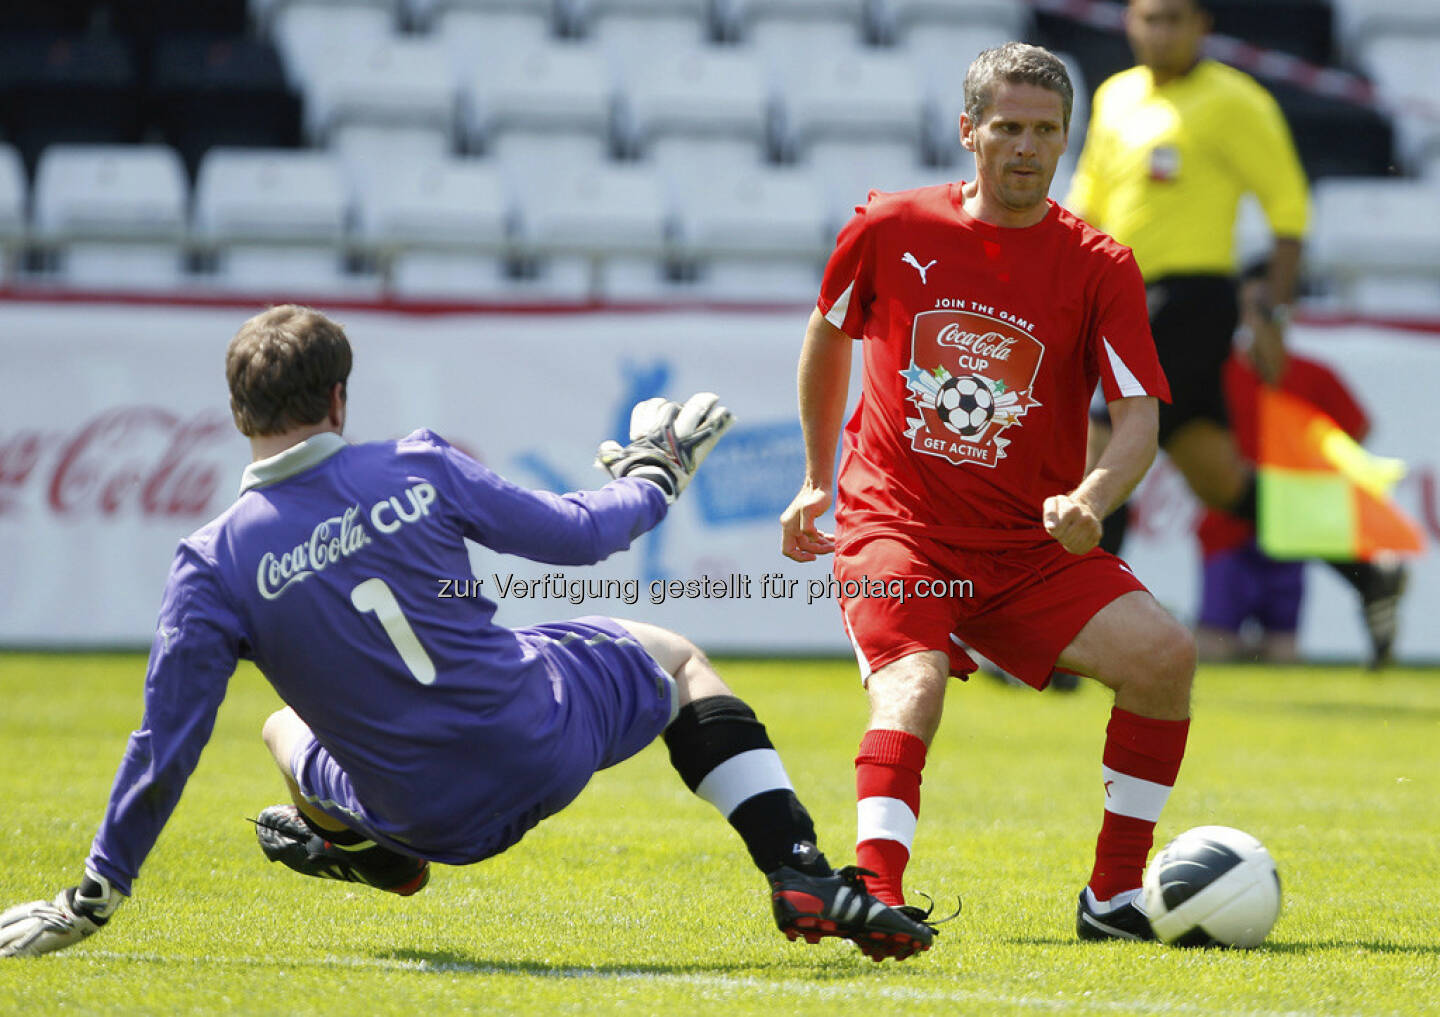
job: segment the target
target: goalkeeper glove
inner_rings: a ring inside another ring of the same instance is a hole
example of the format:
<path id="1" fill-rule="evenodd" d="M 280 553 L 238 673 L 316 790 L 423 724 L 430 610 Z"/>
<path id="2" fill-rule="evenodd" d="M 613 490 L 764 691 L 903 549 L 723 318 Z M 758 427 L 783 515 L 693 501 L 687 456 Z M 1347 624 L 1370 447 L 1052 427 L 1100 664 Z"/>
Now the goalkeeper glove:
<path id="1" fill-rule="evenodd" d="M 105 924 L 126 898 L 112 887 L 108 880 L 87 868 L 79 886 L 62 890 L 52 902 L 36 901 L 14 907 L 0 914 L 0 957 L 33 957 L 65 948 L 95 933 Z"/>
<path id="2" fill-rule="evenodd" d="M 612 440 L 601 443 L 596 462 L 613 477 L 632 476 L 644 478 L 660 486 L 669 504 L 673 503 L 715 444 L 734 421 L 729 409 L 718 405 L 718 397 L 711 392 L 694 395 L 683 405 L 658 397 L 638 403 L 632 412 L 630 427 L 630 443 L 624 447 Z"/>

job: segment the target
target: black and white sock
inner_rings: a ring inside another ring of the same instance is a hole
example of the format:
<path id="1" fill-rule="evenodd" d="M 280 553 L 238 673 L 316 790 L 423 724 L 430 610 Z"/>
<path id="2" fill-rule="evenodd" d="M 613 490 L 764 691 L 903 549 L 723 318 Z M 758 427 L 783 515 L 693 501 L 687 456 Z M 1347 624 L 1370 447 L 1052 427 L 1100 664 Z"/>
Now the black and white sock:
<path id="1" fill-rule="evenodd" d="M 685 705 L 664 735 L 672 764 L 693 793 L 715 806 L 741 836 L 756 866 L 766 874 L 784 865 L 818 876 L 833 871 L 816 847 L 817 839 L 812 819 L 800 801 L 762 723 L 742 700 L 728 695 L 703 698 Z"/>

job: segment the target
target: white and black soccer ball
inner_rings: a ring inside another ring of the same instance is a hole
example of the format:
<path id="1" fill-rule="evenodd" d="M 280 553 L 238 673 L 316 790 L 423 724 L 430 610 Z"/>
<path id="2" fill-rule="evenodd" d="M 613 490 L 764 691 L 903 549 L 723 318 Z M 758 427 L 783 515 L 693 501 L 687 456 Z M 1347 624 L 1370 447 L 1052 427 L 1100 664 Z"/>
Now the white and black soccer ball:
<path id="1" fill-rule="evenodd" d="M 995 408 L 994 396 L 987 381 L 976 375 L 965 375 L 950 378 L 942 384 L 936 395 L 936 408 L 941 422 L 948 429 L 968 438 L 980 434 L 994 416 Z"/>
<path id="2" fill-rule="evenodd" d="M 1261 943 L 1272 928 L 1281 910 L 1281 889 L 1277 869 L 1269 852 L 1255 837 L 1234 828 L 1222 826 L 1198 826 L 1179 835 L 1154 856 L 1143 877 L 1143 900 L 1152 929 L 1160 941 L 1178 946 L 1203 946 L 1254 947 Z"/>

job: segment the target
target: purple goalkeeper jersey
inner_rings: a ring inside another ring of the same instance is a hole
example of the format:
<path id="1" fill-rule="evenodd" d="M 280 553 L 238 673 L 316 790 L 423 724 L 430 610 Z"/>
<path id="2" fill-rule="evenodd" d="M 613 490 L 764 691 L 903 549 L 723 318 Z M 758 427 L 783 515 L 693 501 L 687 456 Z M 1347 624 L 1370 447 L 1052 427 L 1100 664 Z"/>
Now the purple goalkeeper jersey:
<path id="1" fill-rule="evenodd" d="M 557 698 L 543 641 L 493 623 L 495 604 L 482 596 L 440 598 L 441 582 L 472 575 L 463 537 L 498 551 L 552 564 L 593 564 L 629 544 L 664 518 L 667 503 L 657 484 L 625 477 L 594 491 L 557 495 L 518 488 L 425 429 L 397 441 L 349 445 L 337 434 L 323 433 L 246 469 L 240 497 L 227 511 L 180 543 L 166 584 L 147 671 L 142 725 L 131 736 L 87 863 L 126 894 L 197 762 L 238 659 L 251 659 L 350 777 L 359 798 L 397 830 L 438 829 L 481 804 L 499 814 L 534 797 L 537 778 L 566 748 L 557 734 Z"/>

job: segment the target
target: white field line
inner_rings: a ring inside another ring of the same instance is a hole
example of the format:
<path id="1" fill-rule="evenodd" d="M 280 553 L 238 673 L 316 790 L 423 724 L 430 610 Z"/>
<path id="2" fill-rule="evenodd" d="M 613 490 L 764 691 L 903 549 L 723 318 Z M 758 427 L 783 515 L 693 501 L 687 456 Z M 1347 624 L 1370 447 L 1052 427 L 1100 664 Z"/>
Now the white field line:
<path id="1" fill-rule="evenodd" d="M 257 956 L 193 957 L 86 950 L 65 955 L 69 959 L 94 958 L 104 960 L 224 967 L 263 967 L 373 970 L 425 974 L 461 974 L 561 980 L 588 980 L 698 988 L 716 996 L 736 996 L 752 990 L 773 994 L 785 993 L 818 1000 L 852 1001 L 866 997 L 905 1002 L 929 1002 L 1021 1007 L 1039 1012 L 1071 1013 L 1172 1014 L 1196 1014 L 1214 1017 L 1376 1017 L 1376 1012 L 1338 1012 L 1321 1010 L 1218 1009 L 1212 1004 L 1133 999 L 1097 998 L 1089 995 L 1048 997 L 959 989 L 924 989 L 885 984 L 836 983 L 697 973 L 668 973 L 639 970 L 600 970 L 580 967 L 531 970 L 491 964 L 328 955 L 324 957 L 298 958 Z"/>

